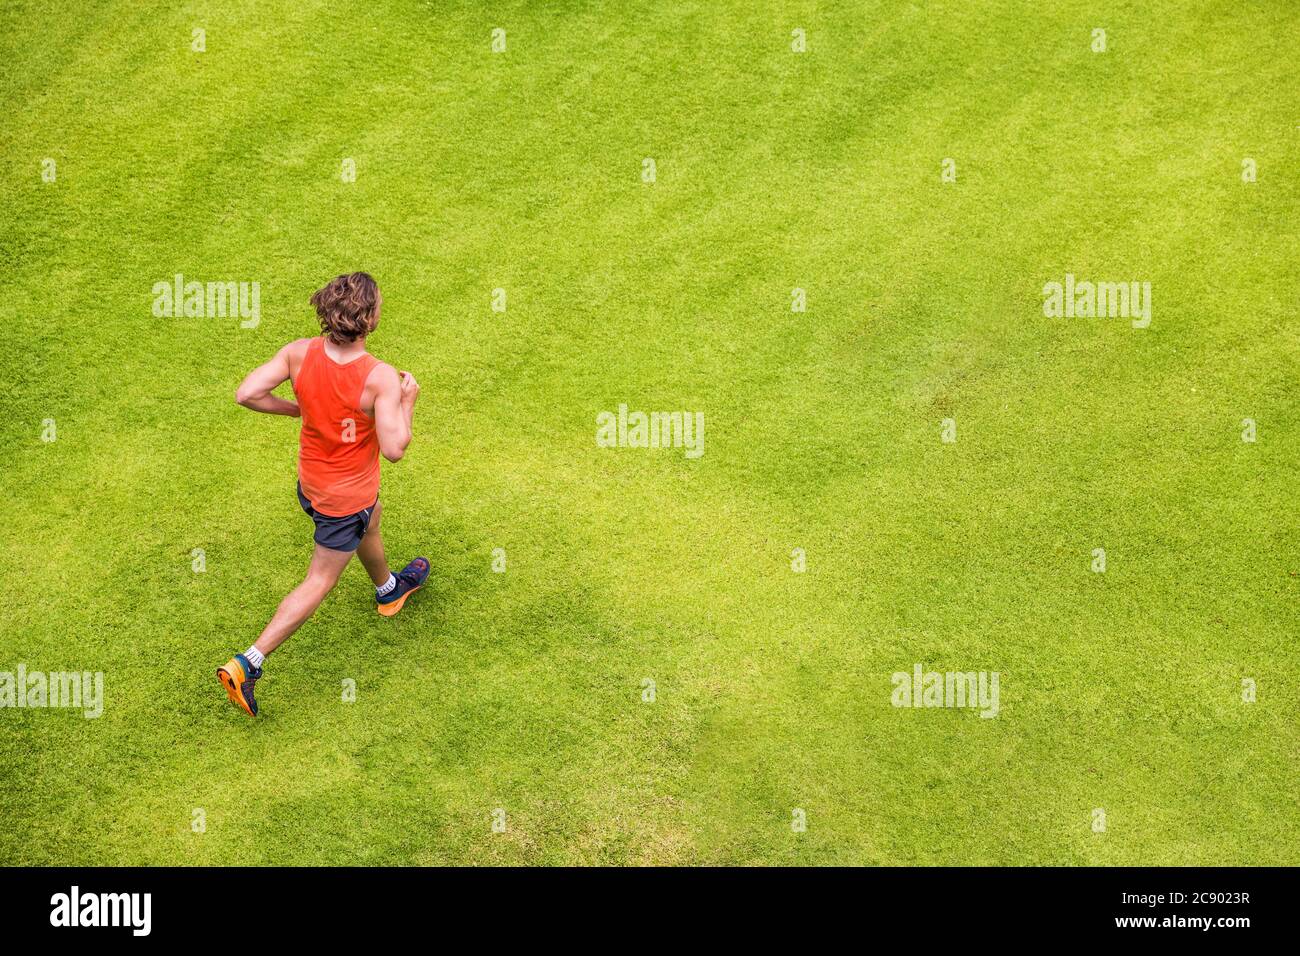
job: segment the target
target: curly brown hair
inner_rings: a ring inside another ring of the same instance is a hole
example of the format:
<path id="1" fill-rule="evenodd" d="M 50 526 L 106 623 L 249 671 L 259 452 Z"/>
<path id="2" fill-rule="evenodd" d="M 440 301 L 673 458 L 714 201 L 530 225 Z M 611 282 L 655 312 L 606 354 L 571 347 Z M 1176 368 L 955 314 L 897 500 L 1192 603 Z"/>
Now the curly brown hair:
<path id="1" fill-rule="evenodd" d="M 333 343 L 341 345 L 349 344 L 370 334 L 378 325 L 381 298 L 378 286 L 372 276 L 362 271 L 336 277 L 309 299 L 317 312 L 322 330 Z"/>

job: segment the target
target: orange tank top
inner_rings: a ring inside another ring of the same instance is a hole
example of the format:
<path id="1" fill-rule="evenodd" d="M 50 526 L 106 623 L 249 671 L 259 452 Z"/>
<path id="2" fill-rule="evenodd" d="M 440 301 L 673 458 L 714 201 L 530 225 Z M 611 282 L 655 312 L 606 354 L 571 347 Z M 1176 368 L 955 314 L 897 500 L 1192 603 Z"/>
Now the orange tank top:
<path id="1" fill-rule="evenodd" d="M 323 338 L 316 337 L 309 345 L 293 386 L 302 414 L 298 474 L 303 493 L 316 511 L 331 517 L 347 516 L 372 506 L 377 500 L 380 480 L 379 445 L 374 420 L 359 407 L 365 382 L 378 360 L 368 353 L 346 364 L 338 364 L 325 353 Z"/>

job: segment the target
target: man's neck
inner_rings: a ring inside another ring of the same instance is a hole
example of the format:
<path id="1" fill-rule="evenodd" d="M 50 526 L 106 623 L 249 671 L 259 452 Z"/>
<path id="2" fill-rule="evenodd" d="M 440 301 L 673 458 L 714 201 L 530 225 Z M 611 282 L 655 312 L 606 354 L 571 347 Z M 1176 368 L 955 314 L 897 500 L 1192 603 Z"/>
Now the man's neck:
<path id="1" fill-rule="evenodd" d="M 341 345 L 336 343 L 327 337 L 324 338 L 324 347 L 327 355 L 338 363 L 345 363 L 358 357 L 366 351 L 365 339 L 361 338 L 347 344 Z"/>

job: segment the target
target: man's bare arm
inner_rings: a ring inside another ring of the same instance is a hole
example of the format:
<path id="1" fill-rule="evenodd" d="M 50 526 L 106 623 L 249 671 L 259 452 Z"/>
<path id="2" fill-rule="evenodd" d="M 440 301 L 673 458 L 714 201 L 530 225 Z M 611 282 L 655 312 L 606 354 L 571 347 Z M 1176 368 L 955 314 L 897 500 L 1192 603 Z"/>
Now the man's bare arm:
<path id="1" fill-rule="evenodd" d="M 376 430 L 382 455 L 391 462 L 401 460 L 411 440 L 414 405 L 419 389 L 411 373 L 398 373 L 390 367 L 384 366 L 377 369 L 375 405 Z"/>
<path id="2" fill-rule="evenodd" d="M 265 413 L 300 417 L 300 409 L 296 402 L 285 400 L 270 393 L 290 377 L 288 354 L 290 346 L 286 345 L 280 349 L 272 359 L 250 372 L 238 388 L 235 397 L 236 403 L 253 410 Z"/>

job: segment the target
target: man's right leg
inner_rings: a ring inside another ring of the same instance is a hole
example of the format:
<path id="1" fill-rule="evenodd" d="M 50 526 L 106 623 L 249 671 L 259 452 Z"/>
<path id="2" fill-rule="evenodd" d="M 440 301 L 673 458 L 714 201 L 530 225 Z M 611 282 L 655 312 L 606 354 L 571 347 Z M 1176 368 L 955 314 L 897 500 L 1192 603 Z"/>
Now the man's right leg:
<path id="1" fill-rule="evenodd" d="M 378 612 L 384 616 L 391 616 L 400 611 L 408 596 L 422 587 L 429 573 L 429 562 L 423 558 L 415 558 L 394 576 L 387 562 L 380 531 L 381 505 L 377 503 L 367 530 L 356 552 L 375 586 Z"/>
<path id="2" fill-rule="evenodd" d="M 382 513 L 382 503 L 376 502 L 367 530 L 356 552 L 358 559 L 362 563 L 376 588 L 382 588 L 391 581 L 391 571 L 387 562 L 380 532 L 380 524 Z"/>

